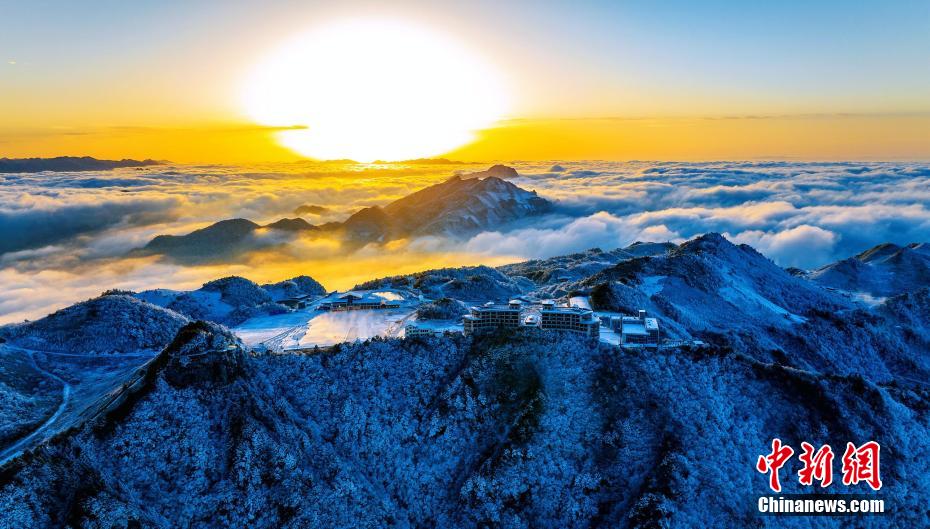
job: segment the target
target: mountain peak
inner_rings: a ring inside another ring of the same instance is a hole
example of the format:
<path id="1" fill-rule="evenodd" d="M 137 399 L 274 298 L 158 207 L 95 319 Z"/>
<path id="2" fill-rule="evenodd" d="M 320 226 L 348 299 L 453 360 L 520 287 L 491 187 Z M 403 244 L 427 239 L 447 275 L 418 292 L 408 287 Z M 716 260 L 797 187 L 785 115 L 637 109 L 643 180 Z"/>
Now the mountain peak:
<path id="1" fill-rule="evenodd" d="M 3 328 L 4 337 L 10 341 L 24 347 L 42 350 L 107 354 L 133 353 L 145 350 L 158 350 L 165 346 L 177 330 L 189 320 L 181 314 L 140 300 L 126 294 L 111 292 L 57 311 L 39 320 Z"/>
<path id="2" fill-rule="evenodd" d="M 302 218 L 297 217 L 295 218 L 283 218 L 264 226 L 266 228 L 288 231 L 298 231 L 314 229 L 314 226 Z"/>
<path id="3" fill-rule="evenodd" d="M 864 262 L 870 262 L 886 258 L 894 254 L 903 250 L 903 248 L 895 244 L 886 242 L 877 245 L 855 256 L 857 259 Z"/>
<path id="4" fill-rule="evenodd" d="M 519 177 L 519 173 L 514 168 L 500 164 L 496 164 L 487 169 L 487 170 L 463 174 L 465 179 L 469 179 L 493 177 L 503 179 Z"/>
<path id="5" fill-rule="evenodd" d="M 418 235 L 437 235 L 464 236 L 490 229 L 499 229 L 511 221 L 548 212 L 552 203 L 540 197 L 533 191 L 528 191 L 502 178 L 501 175 L 517 175 L 516 171 L 506 166 L 494 166 L 486 171 L 464 175 L 456 175 L 441 183 L 427 187 L 388 204 L 383 211 L 387 216 L 394 233 L 401 236 Z"/>
<path id="6" fill-rule="evenodd" d="M 686 252 L 708 252 L 715 253 L 725 249 L 737 248 L 734 244 L 717 232 L 711 232 L 699 236 L 684 243 L 679 246 L 679 251 Z"/>
<path id="7" fill-rule="evenodd" d="M 851 292 L 866 293 L 877 298 L 888 297 L 915 290 L 930 283 L 930 253 L 925 243 L 913 243 L 902 247 L 892 243 L 882 243 L 854 256 L 829 264 L 811 272 L 809 277 L 822 285 Z"/>
<path id="8" fill-rule="evenodd" d="M 241 375 L 246 358 L 241 341 L 220 325 L 205 321 L 197 321 L 188 324 L 181 328 L 173 340 L 164 351 L 169 359 L 164 373 L 166 379 L 173 387 L 184 387 L 206 383 L 225 385 L 233 381 Z"/>

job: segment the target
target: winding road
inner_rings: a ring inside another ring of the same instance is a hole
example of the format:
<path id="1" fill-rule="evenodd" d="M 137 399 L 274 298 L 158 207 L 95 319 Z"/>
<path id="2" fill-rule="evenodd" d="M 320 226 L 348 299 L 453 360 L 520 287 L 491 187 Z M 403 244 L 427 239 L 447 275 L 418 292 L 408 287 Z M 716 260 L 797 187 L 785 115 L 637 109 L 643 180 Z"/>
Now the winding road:
<path id="1" fill-rule="evenodd" d="M 70 384 L 60 377 L 40 367 L 36 362 L 32 351 L 18 348 L 9 348 L 24 353 L 29 357 L 31 363 L 35 370 L 47 377 L 59 382 L 62 386 L 62 396 L 60 404 L 54 413 L 38 427 L 29 434 L 21 438 L 10 445 L 0 450 L 0 466 L 4 465 L 36 442 L 40 442 L 45 440 L 44 436 L 66 409 L 71 400 L 72 388 Z"/>

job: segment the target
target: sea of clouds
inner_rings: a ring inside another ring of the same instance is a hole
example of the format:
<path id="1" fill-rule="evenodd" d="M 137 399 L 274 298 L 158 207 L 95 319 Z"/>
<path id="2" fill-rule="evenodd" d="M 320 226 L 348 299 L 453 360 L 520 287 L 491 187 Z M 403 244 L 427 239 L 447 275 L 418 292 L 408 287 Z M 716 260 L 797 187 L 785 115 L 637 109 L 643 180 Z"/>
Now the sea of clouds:
<path id="1" fill-rule="evenodd" d="M 522 175 L 513 182 L 557 203 L 555 213 L 504 230 L 481 233 L 466 241 L 448 241 L 432 237 L 361 250 L 355 257 L 339 256 L 339 260 L 381 260 L 383 267 L 364 268 L 370 275 L 388 275 L 424 263 L 494 263 L 562 254 L 594 247 L 615 248 L 638 240 L 678 242 L 709 231 L 721 232 L 733 241 L 750 244 L 782 266 L 814 268 L 884 243 L 930 242 L 930 163 L 669 162 L 572 162 L 512 163 Z M 292 216 L 294 208 L 304 204 L 321 205 L 330 212 L 306 218 L 313 224 L 342 219 L 362 207 L 385 203 L 460 172 L 480 170 L 484 166 L 353 166 L 301 163 L 254 166 L 162 166 L 101 172 L 0 174 L 0 285 L 0 323 L 38 316 L 113 287 L 137 289 L 157 287 L 191 288 L 218 276 L 238 273 L 257 280 L 276 280 L 276 259 L 244 255 L 241 262 L 205 267 L 186 267 L 149 258 L 130 258 L 125 255 L 160 233 L 184 233 L 222 219 L 241 217 L 261 223 Z M 346 267 L 326 267 L 339 252 L 339 245 L 295 240 L 283 258 L 337 287 L 351 286 L 333 276 Z"/>

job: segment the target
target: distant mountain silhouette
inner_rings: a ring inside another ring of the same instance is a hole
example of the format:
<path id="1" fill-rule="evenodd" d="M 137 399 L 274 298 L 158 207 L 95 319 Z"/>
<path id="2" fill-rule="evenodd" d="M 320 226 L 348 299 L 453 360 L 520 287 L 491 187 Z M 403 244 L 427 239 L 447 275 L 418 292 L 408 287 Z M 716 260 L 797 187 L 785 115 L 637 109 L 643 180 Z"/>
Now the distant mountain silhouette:
<path id="1" fill-rule="evenodd" d="M 282 244 L 286 241 L 281 238 L 257 236 L 257 231 L 264 228 L 288 237 L 298 232 L 318 230 L 317 228 L 300 218 L 294 219 L 282 219 L 264 227 L 247 219 L 232 219 L 224 220 L 184 235 L 158 235 L 142 248 L 132 251 L 136 255 L 148 255 L 157 254 L 169 256 L 178 261 L 192 263 L 229 260 L 249 251 Z"/>
<path id="2" fill-rule="evenodd" d="M 301 217 L 307 215 L 322 215 L 330 212 L 330 209 L 322 206 L 314 205 L 309 205 L 305 204 L 298 207 L 294 209 L 293 214 L 298 217 Z"/>
<path id="3" fill-rule="evenodd" d="M 421 158 L 417 159 L 414 159 L 398 161 L 391 161 L 377 160 L 371 163 L 376 164 L 396 164 L 419 165 L 466 165 L 478 163 L 479 162 L 466 162 L 454 160 L 450 160 L 445 158 Z"/>
<path id="4" fill-rule="evenodd" d="M 519 177 L 518 172 L 513 168 L 502 164 L 492 165 L 489 169 L 483 171 L 468 173 L 462 175 L 463 178 L 481 178 L 492 177 L 504 179 Z"/>
<path id="5" fill-rule="evenodd" d="M 519 176 L 513 168 L 497 165 L 485 171 L 455 176 L 444 182 L 422 189 L 382 207 L 374 206 L 361 209 L 342 222 L 331 222 L 314 226 L 301 218 L 283 219 L 267 225 L 266 229 L 286 234 L 318 232 L 343 241 L 349 250 L 370 243 L 382 243 L 397 239 L 422 236 L 467 237 L 484 231 L 505 229 L 511 222 L 549 212 L 553 204 L 530 191 L 521 188 L 495 175 Z M 256 237 L 256 231 L 263 227 L 247 219 L 228 219 L 185 235 L 159 235 L 135 253 L 166 255 L 182 261 L 228 260 L 248 251 L 286 243 L 281 237 Z"/>
<path id="6" fill-rule="evenodd" d="M 149 159 L 139 161 L 131 159 L 113 160 L 102 160 L 90 157 L 74 157 L 65 156 L 52 158 L 26 158 L 20 159 L 0 158 L 0 173 L 21 173 L 51 171 L 55 172 L 111 170 L 116 168 L 149 166 L 162 164 L 162 162 Z"/>

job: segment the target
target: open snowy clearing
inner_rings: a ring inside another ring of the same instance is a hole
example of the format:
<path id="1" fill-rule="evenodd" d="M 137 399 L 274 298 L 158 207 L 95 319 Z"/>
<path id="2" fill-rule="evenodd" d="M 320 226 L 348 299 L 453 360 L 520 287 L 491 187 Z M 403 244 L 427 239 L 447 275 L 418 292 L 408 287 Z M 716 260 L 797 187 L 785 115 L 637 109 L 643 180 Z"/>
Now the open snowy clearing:
<path id="1" fill-rule="evenodd" d="M 249 319 L 232 330 L 248 347 L 262 347 L 275 351 L 311 348 L 315 346 L 327 346 L 348 341 L 363 340 L 377 336 L 392 337 L 402 336 L 404 325 L 409 322 L 421 300 L 412 297 L 411 293 L 390 289 L 379 289 L 375 291 L 358 290 L 353 292 L 399 303 L 401 307 L 394 309 L 372 309 L 328 312 L 318 308 L 324 303 L 332 301 L 345 293 L 333 293 L 316 300 L 307 307 L 282 314 L 261 316 Z"/>

